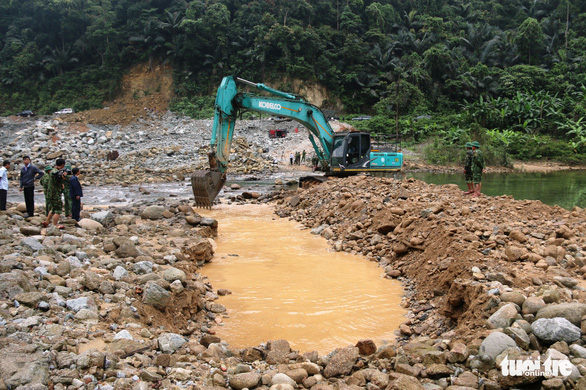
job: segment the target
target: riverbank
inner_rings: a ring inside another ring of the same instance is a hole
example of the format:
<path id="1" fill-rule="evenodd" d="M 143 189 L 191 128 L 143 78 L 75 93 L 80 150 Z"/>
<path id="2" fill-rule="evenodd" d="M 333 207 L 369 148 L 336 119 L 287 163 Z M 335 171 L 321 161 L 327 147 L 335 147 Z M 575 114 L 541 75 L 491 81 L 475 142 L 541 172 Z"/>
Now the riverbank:
<path id="1" fill-rule="evenodd" d="M 217 221 L 199 216 L 188 200 L 161 198 L 116 207 L 111 205 L 84 211 L 82 222 L 65 221 L 66 229 L 40 228 L 40 217 L 24 219 L 16 204 L 1 214 L 0 281 L 0 350 L 6 358 L 0 361 L 0 389 L 36 384 L 34 388 L 171 388 L 294 389 L 333 390 L 344 387 L 401 389 L 474 388 L 495 389 L 534 384 L 546 389 L 583 387 L 586 370 L 585 340 L 586 312 L 584 281 L 585 216 L 583 208 L 570 211 L 533 201 L 518 201 L 505 197 L 465 198 L 455 186 L 434 186 L 410 179 L 357 177 L 332 180 L 310 189 L 282 190 L 253 197 L 226 197 L 222 201 L 233 204 L 272 203 L 278 215 L 300 222 L 328 241 L 334 250 L 359 254 L 380 265 L 386 276 L 402 280 L 406 293 L 407 320 L 399 327 L 397 343 L 378 345 L 365 338 L 326 354 L 295 352 L 284 339 L 244 348 L 233 348 L 214 334 L 214 326 L 229 319 L 230 309 L 216 302 L 218 297 L 229 292 L 210 285 L 199 267 L 212 259 Z M 504 376 L 498 364 L 507 356 L 511 359 L 541 358 L 568 361 L 570 374 L 548 379 L 543 377 Z"/>

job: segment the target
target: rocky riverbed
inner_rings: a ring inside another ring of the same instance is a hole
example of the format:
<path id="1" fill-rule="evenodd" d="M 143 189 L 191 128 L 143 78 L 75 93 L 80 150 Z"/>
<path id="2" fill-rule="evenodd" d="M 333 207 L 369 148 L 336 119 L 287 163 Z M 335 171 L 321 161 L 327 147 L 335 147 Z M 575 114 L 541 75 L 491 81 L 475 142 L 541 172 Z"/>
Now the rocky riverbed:
<path id="1" fill-rule="evenodd" d="M 308 189 L 271 188 L 270 192 L 226 192 L 225 203 L 263 202 L 273 204 L 277 215 L 299 221 L 329 241 L 334 250 L 358 253 L 379 264 L 388 278 L 399 278 L 405 284 L 407 316 L 394 344 L 379 346 L 365 339 L 323 355 L 294 352 L 284 339 L 242 349 L 232 348 L 213 334 L 212 326 L 228 319 L 229 311 L 215 300 L 230 291 L 213 289 L 199 268 L 213 257 L 217 221 L 199 216 L 190 199 L 160 195 L 85 208 L 80 222 L 65 220 L 66 229 L 40 228 L 41 217 L 23 219 L 23 205 L 12 202 L 7 212 L 0 212 L 0 346 L 0 389 L 192 389 L 213 388 L 290 390 L 300 388 L 317 390 L 470 389 L 528 388 L 559 389 L 586 388 L 586 310 L 584 285 L 586 213 L 583 209 L 566 210 L 536 201 L 517 201 L 509 197 L 466 198 L 456 186 L 433 186 L 414 180 L 362 177 L 331 180 Z M 202 125 L 169 115 L 163 122 L 148 122 L 122 127 L 95 127 L 56 120 L 24 121 L 3 118 L 3 157 L 13 159 L 26 152 L 38 163 L 62 156 L 87 171 L 82 184 L 97 186 L 165 181 L 185 184 L 183 176 L 205 162 L 205 134 Z M 253 144 L 255 140 L 235 142 L 233 164 L 244 173 L 272 169 L 274 157 L 293 149 L 295 138 Z M 564 370 L 554 377 L 504 375 L 499 364 L 506 360 L 531 359 L 562 362 Z M 118 151 L 118 158 L 108 160 L 108 152 Z"/>

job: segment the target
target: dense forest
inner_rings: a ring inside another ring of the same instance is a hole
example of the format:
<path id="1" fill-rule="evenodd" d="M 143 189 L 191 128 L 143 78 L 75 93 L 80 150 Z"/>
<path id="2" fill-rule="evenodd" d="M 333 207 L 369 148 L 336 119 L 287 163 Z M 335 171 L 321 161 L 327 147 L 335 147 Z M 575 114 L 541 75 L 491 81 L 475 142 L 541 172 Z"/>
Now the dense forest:
<path id="1" fill-rule="evenodd" d="M 102 107 L 103 102 L 115 96 L 121 75 L 135 63 L 168 64 L 174 68 L 175 98 L 170 108 L 195 116 L 209 116 L 215 89 L 224 75 L 233 74 L 258 82 L 269 82 L 286 91 L 287 85 L 278 81 L 296 79 L 325 86 L 334 101 L 326 102 L 322 108 L 336 108 L 339 101 L 344 106 L 341 115 L 368 114 L 374 118 L 357 125 L 376 133 L 400 133 L 408 143 L 428 140 L 427 155 L 431 162 L 445 163 L 458 158 L 462 143 L 473 138 L 489 146 L 486 155 L 492 162 L 506 165 L 510 159 L 552 158 L 576 164 L 586 160 L 586 64 L 586 0 L 377 0 L 1 0 L 0 5 L 0 114 L 7 115 L 29 108 L 45 115 L 67 105 L 79 110 Z"/>

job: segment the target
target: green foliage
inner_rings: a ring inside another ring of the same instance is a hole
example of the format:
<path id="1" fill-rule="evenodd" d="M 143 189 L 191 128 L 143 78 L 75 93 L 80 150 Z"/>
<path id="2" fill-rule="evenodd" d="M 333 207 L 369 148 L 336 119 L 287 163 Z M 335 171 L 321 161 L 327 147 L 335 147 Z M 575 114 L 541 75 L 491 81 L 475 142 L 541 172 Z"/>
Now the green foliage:
<path id="1" fill-rule="evenodd" d="M 195 97 L 191 99 L 186 98 L 174 99 L 170 102 L 169 109 L 174 112 L 180 113 L 195 119 L 208 119 L 213 118 L 214 114 L 213 104 L 214 106 L 214 98 L 210 97 Z"/>

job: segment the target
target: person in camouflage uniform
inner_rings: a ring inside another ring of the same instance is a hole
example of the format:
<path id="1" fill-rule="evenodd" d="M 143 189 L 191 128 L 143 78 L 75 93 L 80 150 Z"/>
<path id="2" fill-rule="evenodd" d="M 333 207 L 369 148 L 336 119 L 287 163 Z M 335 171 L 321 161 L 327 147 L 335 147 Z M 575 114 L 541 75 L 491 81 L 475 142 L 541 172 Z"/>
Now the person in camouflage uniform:
<path id="1" fill-rule="evenodd" d="M 68 179 L 65 170 L 65 160 L 60 158 L 56 162 L 56 166 L 49 173 L 50 178 L 47 193 L 45 194 L 48 199 L 48 205 L 49 213 L 45 222 L 41 223 L 46 228 L 51 222 L 58 228 L 63 230 L 64 226 L 58 224 L 60 216 L 63 211 L 62 192 L 63 194 L 63 182 Z"/>
<path id="2" fill-rule="evenodd" d="M 472 142 L 467 142 L 465 146 L 466 148 L 466 154 L 464 171 L 466 184 L 469 190 L 463 193 L 467 195 L 475 193 L 474 184 L 473 185 L 472 163 L 473 155 L 472 146 Z"/>
<path id="3" fill-rule="evenodd" d="M 474 187 L 475 191 L 472 197 L 479 197 L 481 194 L 481 188 L 482 174 L 484 167 L 485 169 L 485 164 L 484 159 L 480 150 L 480 144 L 476 141 L 472 143 L 473 154 L 472 165 L 472 171 Z"/>
<path id="4" fill-rule="evenodd" d="M 72 216 L 72 212 L 70 194 L 70 186 L 69 177 L 68 179 L 63 181 L 63 191 L 62 191 L 64 202 L 64 212 L 65 216 L 69 218 Z M 66 165 L 65 168 L 67 171 L 71 171 L 71 165 Z"/>
<path id="5" fill-rule="evenodd" d="M 48 196 L 47 196 L 50 178 L 49 173 L 52 169 L 52 167 L 47 165 L 44 169 L 45 173 L 42 178 L 41 176 L 40 183 L 43 187 L 43 191 L 45 195 L 45 215 L 48 215 L 49 213 L 48 200 Z"/>

